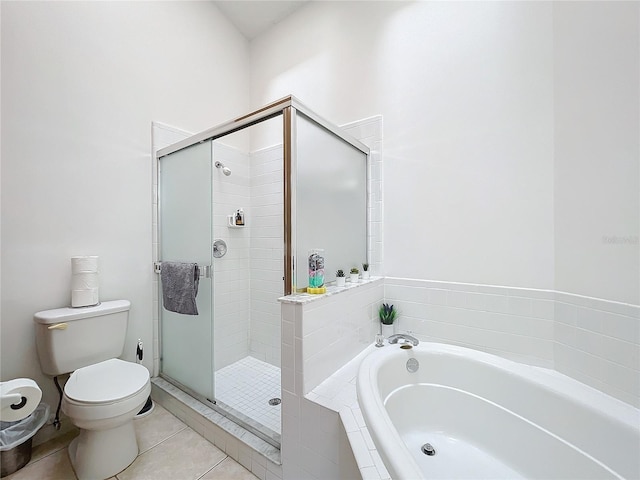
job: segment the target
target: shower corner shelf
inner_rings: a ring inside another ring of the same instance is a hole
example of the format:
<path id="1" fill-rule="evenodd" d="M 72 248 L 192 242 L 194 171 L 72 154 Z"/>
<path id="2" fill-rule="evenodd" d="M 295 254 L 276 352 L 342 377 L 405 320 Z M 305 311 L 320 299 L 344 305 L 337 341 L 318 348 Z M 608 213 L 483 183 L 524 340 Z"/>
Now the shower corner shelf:
<path id="1" fill-rule="evenodd" d="M 227 215 L 227 226 L 230 228 L 243 228 L 247 225 L 236 225 L 235 222 L 235 216 L 233 215 Z"/>

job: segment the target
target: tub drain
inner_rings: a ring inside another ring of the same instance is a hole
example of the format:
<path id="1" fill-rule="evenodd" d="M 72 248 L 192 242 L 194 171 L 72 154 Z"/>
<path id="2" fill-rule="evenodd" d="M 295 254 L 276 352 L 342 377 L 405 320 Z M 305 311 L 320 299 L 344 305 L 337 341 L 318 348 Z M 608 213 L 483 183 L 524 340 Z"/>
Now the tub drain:
<path id="1" fill-rule="evenodd" d="M 425 443 L 421 448 L 421 451 L 425 454 L 429 456 L 431 456 L 435 455 L 436 452 L 433 446 L 429 443 Z"/>
<path id="2" fill-rule="evenodd" d="M 269 405 L 274 406 L 276 406 L 280 404 L 281 403 L 281 399 L 279 398 L 273 398 L 268 401 Z"/>

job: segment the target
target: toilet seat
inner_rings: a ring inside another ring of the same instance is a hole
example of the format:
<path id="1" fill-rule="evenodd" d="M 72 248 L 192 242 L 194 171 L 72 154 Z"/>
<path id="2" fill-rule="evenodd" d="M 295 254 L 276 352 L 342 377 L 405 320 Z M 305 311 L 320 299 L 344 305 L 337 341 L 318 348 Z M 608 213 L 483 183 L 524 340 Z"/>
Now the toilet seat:
<path id="1" fill-rule="evenodd" d="M 62 411 L 80 428 L 87 428 L 85 422 L 94 422 L 105 421 L 105 425 L 109 424 L 111 420 L 119 417 L 137 413 L 144 404 L 151 392 L 151 387 L 149 373 L 147 369 L 141 365 L 116 359 L 111 359 L 78 369 L 71 376 L 65 385 L 62 403 Z"/>
<path id="2" fill-rule="evenodd" d="M 74 371 L 64 387 L 64 392 L 69 401 L 75 404 L 98 404 L 105 405 L 123 401 L 139 393 L 149 382 L 149 371 L 142 365 L 117 359 L 110 359 Z"/>

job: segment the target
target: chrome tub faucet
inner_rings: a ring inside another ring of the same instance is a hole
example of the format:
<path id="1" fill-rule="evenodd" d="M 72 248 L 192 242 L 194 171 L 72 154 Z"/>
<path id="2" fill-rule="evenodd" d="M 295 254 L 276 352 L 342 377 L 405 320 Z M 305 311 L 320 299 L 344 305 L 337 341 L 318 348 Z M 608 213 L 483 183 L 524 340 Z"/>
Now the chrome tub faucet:
<path id="1" fill-rule="evenodd" d="M 409 343 L 413 346 L 417 346 L 419 344 L 419 340 L 413 336 L 406 334 L 401 333 L 397 334 L 393 334 L 387 338 L 389 344 L 399 344 L 397 343 L 404 344 Z"/>

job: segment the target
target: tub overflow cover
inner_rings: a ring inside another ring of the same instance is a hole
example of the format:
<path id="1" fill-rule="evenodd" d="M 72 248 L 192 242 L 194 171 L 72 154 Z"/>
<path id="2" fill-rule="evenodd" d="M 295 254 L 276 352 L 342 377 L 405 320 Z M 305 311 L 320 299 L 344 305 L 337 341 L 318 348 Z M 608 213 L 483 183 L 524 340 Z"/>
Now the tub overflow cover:
<path id="1" fill-rule="evenodd" d="M 406 367 L 407 371 L 411 373 L 415 373 L 419 368 L 419 364 L 418 360 L 414 358 L 410 358 L 406 363 Z"/>

